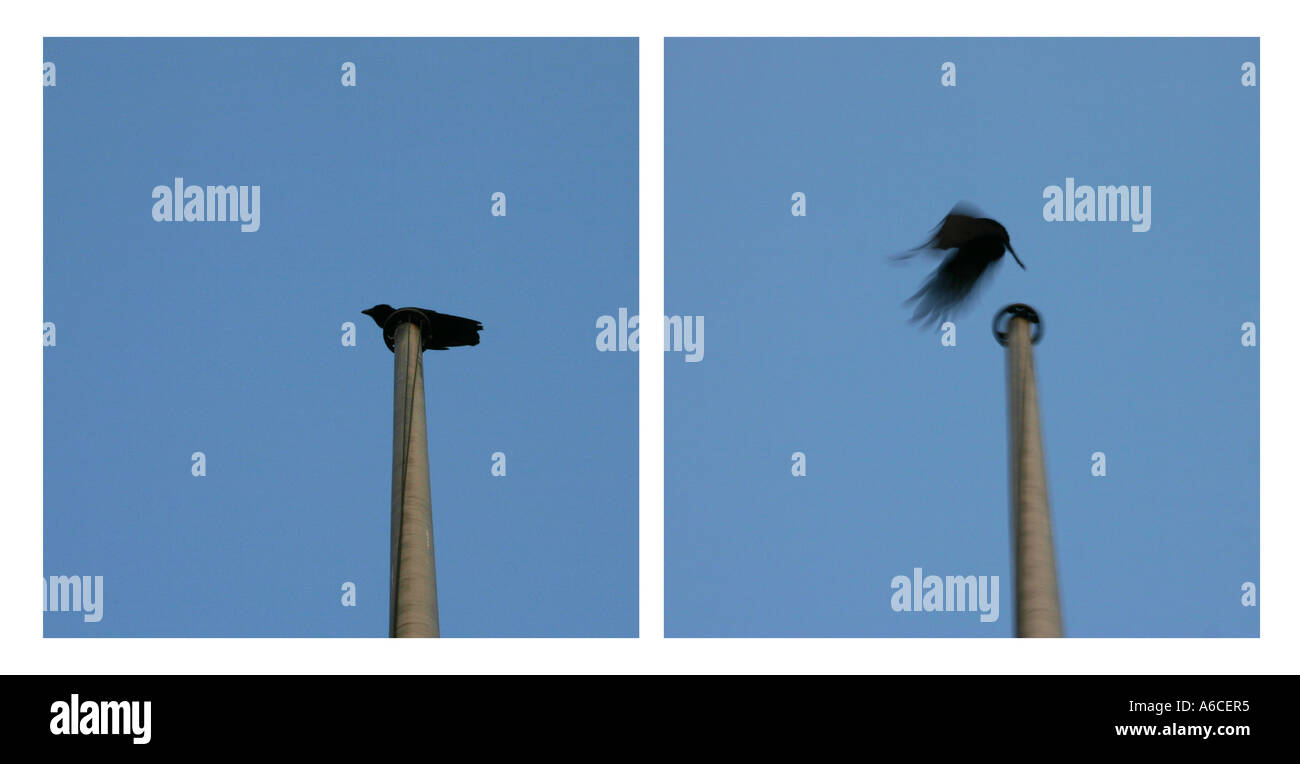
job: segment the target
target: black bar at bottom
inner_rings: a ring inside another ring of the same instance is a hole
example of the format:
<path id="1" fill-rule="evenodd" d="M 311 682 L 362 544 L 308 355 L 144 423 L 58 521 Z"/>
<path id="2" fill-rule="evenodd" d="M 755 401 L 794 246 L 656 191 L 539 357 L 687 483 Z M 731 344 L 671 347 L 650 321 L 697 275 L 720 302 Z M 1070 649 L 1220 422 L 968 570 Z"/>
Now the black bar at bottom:
<path id="1" fill-rule="evenodd" d="M 1121 750 L 1138 746 L 1172 750 L 1285 742 L 1292 729 L 1291 677 L 1262 676 L 733 676 L 25 676 L 5 678 L 3 719 L 9 746 L 31 741 L 42 752 L 116 748 L 124 753 L 159 749 L 207 753 L 289 747 L 301 751 L 425 744 L 435 737 L 441 746 L 532 747 L 533 752 L 594 749 L 595 739 L 622 739 L 615 750 L 599 746 L 615 759 L 649 746 L 681 741 L 688 751 L 786 743 L 835 747 L 842 742 L 864 752 L 907 741 L 907 748 L 993 751 L 1005 745 L 1047 737 L 1064 754 L 1077 745 L 1108 744 Z"/>

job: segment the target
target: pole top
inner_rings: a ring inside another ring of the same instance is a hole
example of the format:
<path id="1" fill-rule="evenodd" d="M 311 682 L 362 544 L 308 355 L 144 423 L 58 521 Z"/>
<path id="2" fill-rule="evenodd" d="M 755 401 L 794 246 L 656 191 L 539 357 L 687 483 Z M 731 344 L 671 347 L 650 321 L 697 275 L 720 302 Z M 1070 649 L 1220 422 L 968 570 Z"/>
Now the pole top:
<path id="1" fill-rule="evenodd" d="M 1001 346 L 1007 346 L 1007 328 L 1013 318 L 1022 318 L 1028 321 L 1036 327 L 1031 336 L 1031 343 L 1036 344 L 1040 341 L 1043 331 L 1043 325 L 1039 316 L 1035 309 L 1026 304 L 1018 303 L 1006 306 L 994 316 L 992 328 L 995 338 Z M 1001 322 L 1006 316 L 1006 324 Z"/>
<path id="2" fill-rule="evenodd" d="M 399 326 L 404 323 L 413 323 L 419 328 L 422 338 L 432 337 L 432 324 L 429 318 L 422 310 L 415 308 L 400 308 L 393 311 L 384 322 L 382 329 L 383 338 L 390 351 L 395 351 L 396 331 Z"/>

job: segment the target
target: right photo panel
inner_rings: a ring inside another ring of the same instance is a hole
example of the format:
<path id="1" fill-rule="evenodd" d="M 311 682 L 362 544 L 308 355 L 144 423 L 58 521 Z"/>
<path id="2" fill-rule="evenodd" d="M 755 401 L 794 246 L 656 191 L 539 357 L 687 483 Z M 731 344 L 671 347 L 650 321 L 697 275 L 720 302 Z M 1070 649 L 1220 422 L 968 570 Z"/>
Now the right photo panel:
<path id="1" fill-rule="evenodd" d="M 1258 637 L 1260 557 L 1260 119 L 1257 38 L 767 38 L 665 39 L 665 634 L 669 637 Z"/>

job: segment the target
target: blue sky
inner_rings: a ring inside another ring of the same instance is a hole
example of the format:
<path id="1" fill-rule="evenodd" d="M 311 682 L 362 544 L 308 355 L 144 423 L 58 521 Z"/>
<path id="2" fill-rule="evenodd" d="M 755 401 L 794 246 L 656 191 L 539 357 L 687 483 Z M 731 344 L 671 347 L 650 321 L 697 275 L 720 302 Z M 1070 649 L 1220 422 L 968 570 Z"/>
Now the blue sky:
<path id="1" fill-rule="evenodd" d="M 57 346 L 45 350 L 44 574 L 104 576 L 104 619 L 93 624 L 72 613 L 46 613 L 46 636 L 386 636 L 393 364 L 377 329 L 359 310 L 380 302 L 427 307 L 483 321 L 481 346 L 425 355 L 441 627 L 444 636 L 635 636 L 637 629 L 637 355 L 596 352 L 596 317 L 637 306 L 637 44 L 634 39 L 160 40 L 47 39 L 44 58 L 57 66 L 57 87 L 45 88 L 45 319 L 57 325 Z M 155 223 L 151 190 L 179 176 L 188 183 L 261 185 L 261 229 L 247 234 L 234 223 Z M 357 88 L 340 86 L 342 62 L 357 63 Z M 206 452 L 207 477 L 191 476 L 191 453 Z M 357 347 L 341 346 L 342 323 L 357 323 Z M 507 454 L 507 477 L 489 474 L 495 451 Z M 357 607 L 340 605 L 345 580 L 357 585 Z M 492 193 L 506 193 L 507 216 L 490 215 Z"/>
<path id="2" fill-rule="evenodd" d="M 665 357 L 665 626 L 668 636 L 1011 636 L 1014 626 L 1007 496 L 1005 358 L 989 331 L 990 318 L 1005 303 L 1027 301 L 1041 312 L 1047 330 L 1036 356 L 1065 630 L 1071 636 L 1258 636 L 1259 609 L 1241 605 L 1241 585 L 1259 580 L 1259 350 L 1242 346 L 1242 323 L 1259 321 L 1259 89 L 1241 86 L 1242 62 L 1258 62 L 1258 40 L 668 39 L 665 50 L 665 307 L 668 314 L 705 315 L 708 329 L 704 361 Z M 937 327 L 916 328 L 902 305 L 936 262 L 922 257 L 898 266 L 885 258 L 921 243 L 952 205 L 966 199 L 1007 226 L 1027 272 L 1007 259 L 957 323 L 957 346 L 942 348 Z M 1000 576 L 1000 618 L 986 624 L 971 612 L 893 612 L 891 580 L 919 568 L 926 574 Z M 1043 190 L 1073 177 L 1077 184 L 1152 186 L 1151 229 L 1137 234 L 1124 222 L 1045 222 Z M 957 87 L 940 86 L 942 63 L 957 65 Z M 807 217 L 790 215 L 792 193 L 807 194 Z M 790 475 L 794 451 L 807 454 L 807 477 Z M 1106 454 L 1107 476 L 1091 475 L 1095 451 Z"/>

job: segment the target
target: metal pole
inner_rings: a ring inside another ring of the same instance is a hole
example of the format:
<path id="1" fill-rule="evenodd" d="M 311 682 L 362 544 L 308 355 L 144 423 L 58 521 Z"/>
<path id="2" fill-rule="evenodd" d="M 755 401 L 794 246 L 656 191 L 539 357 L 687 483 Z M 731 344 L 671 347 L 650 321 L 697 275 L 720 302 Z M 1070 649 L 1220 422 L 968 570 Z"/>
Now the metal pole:
<path id="1" fill-rule="evenodd" d="M 394 334 L 394 446 L 391 519 L 390 582 L 390 637 L 439 637 L 439 631 L 431 506 L 431 498 L 422 359 L 423 346 L 420 328 L 414 322 L 397 325 Z"/>
<path id="2" fill-rule="evenodd" d="M 1063 633 L 1043 452 L 1032 348 L 1038 338 L 1032 331 L 1032 325 L 1039 323 L 1038 314 L 1029 306 L 1013 304 L 995 316 L 994 330 L 999 342 L 1007 347 L 1008 404 L 1010 452 L 1011 512 L 1016 594 L 1016 633 L 1018 637 L 1062 637 Z M 1010 315 L 1005 333 L 997 330 L 997 322 L 1004 315 Z"/>

